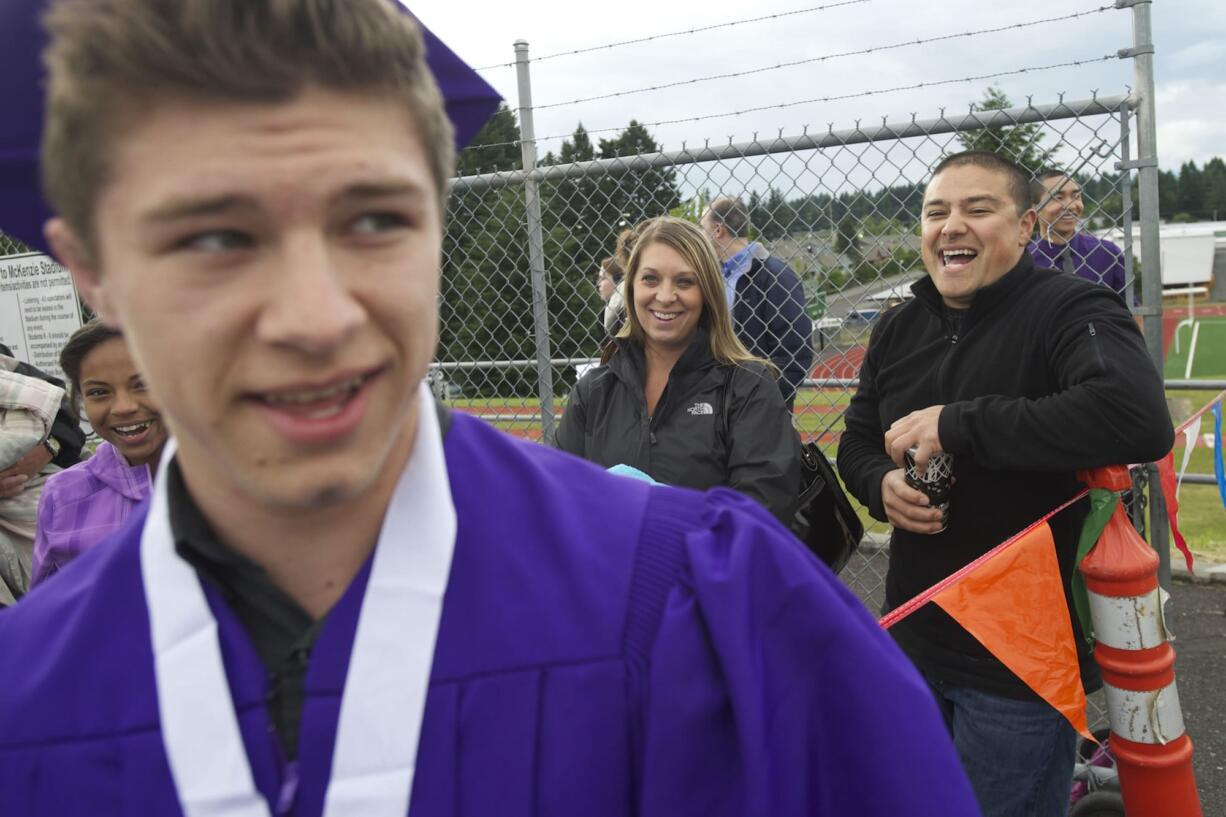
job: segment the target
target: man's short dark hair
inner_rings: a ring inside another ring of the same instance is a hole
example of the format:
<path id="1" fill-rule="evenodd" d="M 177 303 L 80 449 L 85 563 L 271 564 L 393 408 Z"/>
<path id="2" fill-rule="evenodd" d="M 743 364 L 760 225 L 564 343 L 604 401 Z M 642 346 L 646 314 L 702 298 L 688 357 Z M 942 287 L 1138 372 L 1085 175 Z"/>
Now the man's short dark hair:
<path id="1" fill-rule="evenodd" d="M 1003 174 L 1007 177 L 1009 194 L 1013 200 L 1019 216 L 1032 208 L 1032 194 L 1029 174 L 1020 165 L 1005 157 L 989 151 L 970 150 L 948 155 L 937 165 L 932 174 L 933 178 L 948 168 L 970 165 Z"/>
<path id="2" fill-rule="evenodd" d="M 718 222 L 735 238 L 742 238 L 747 236 L 750 228 L 750 218 L 748 209 L 739 197 L 721 196 L 711 202 L 708 209 L 711 218 Z"/>
<path id="3" fill-rule="evenodd" d="M 1034 179 L 1031 183 L 1032 206 L 1037 208 L 1048 196 L 1048 191 L 1043 182 L 1052 178 L 1072 178 L 1064 169 L 1056 167 L 1043 167 L 1036 175 Z"/>

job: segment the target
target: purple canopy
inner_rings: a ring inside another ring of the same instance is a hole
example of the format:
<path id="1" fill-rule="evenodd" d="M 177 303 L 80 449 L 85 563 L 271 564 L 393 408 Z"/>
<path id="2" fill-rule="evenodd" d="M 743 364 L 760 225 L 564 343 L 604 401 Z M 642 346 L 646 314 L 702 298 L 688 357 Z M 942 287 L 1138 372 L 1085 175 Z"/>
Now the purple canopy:
<path id="1" fill-rule="evenodd" d="M 46 43 L 46 35 L 38 21 L 46 5 L 46 0 L 3 0 L 0 4 L 0 75 L 3 79 L 3 94 L 0 98 L 0 231 L 41 249 L 45 249 L 41 228 L 52 212 L 41 194 L 39 179 L 39 148 L 43 115 L 43 68 L 40 55 Z M 454 126 L 458 148 L 465 145 L 495 111 L 501 99 L 497 92 L 422 24 L 428 63 L 443 93 L 448 114 Z"/>

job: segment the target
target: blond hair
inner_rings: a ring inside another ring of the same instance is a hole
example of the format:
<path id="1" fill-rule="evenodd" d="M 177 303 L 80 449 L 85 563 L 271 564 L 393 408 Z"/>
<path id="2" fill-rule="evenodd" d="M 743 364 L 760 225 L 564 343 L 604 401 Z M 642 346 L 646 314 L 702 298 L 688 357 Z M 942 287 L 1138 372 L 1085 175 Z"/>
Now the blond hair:
<path id="1" fill-rule="evenodd" d="M 616 337 L 644 344 L 646 336 L 634 305 L 634 289 L 644 249 L 658 242 L 675 250 L 695 273 L 703 299 L 703 309 L 698 325 L 707 332 L 712 356 L 724 365 L 761 364 L 777 376 L 777 370 L 770 362 L 752 355 L 735 335 L 726 299 L 724 281 L 713 244 L 702 229 L 688 221 L 670 216 L 661 216 L 636 226 L 637 237 L 630 255 L 625 281 L 625 301 L 627 305 L 627 319 Z"/>
<path id="2" fill-rule="evenodd" d="M 109 181 L 116 144 L 150 106 L 166 100 L 187 100 L 205 103 L 244 102 L 286 103 L 310 84 L 335 91 L 384 96 L 406 106 L 421 141 L 442 206 L 454 165 L 454 138 L 440 92 L 425 62 L 423 41 L 417 24 L 388 0 L 55 0 L 44 21 L 52 38 L 44 56 L 48 74 L 42 153 L 43 188 L 47 199 L 90 249 L 95 248 L 93 209 L 100 191 Z"/>

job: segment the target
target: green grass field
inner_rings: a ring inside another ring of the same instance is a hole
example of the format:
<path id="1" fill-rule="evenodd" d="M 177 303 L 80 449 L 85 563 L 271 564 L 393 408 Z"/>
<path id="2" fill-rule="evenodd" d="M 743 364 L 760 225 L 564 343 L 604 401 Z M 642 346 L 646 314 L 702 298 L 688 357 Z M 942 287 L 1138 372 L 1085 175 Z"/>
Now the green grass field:
<path id="1" fill-rule="evenodd" d="M 820 391 L 804 390 L 798 399 L 795 408 L 796 425 L 804 439 L 839 433 L 843 428 L 842 414 L 850 399 L 850 394 L 841 390 L 824 390 Z M 534 398 L 465 398 L 447 402 L 456 409 L 486 416 L 492 423 L 503 430 L 515 433 L 539 432 L 539 402 Z M 559 416 L 565 407 L 565 398 L 559 398 L 555 403 L 555 411 Z"/>
<path id="2" fill-rule="evenodd" d="M 1226 510 L 1223 506 L 1216 486 L 1184 484 L 1180 491 L 1179 525 L 1192 551 L 1216 561 L 1226 561 Z M 1211 391 L 1170 391 L 1168 397 L 1172 408 L 1173 422 L 1177 425 L 1216 396 Z M 1193 451 L 1187 473 L 1214 474 L 1213 449 L 1199 446 Z M 1174 453 L 1174 466 L 1178 472 L 1184 452 L 1183 435 L 1179 435 Z M 1202 421 L 1201 434 L 1213 432 L 1213 417 L 1207 413 Z M 1201 329 L 1201 343 L 1205 337 L 1205 330 Z"/>
<path id="3" fill-rule="evenodd" d="M 1226 377 L 1226 317 L 1205 317 L 1198 319 L 1199 329 L 1191 377 L 1197 379 L 1210 379 Z M 1172 379 L 1185 379 L 1187 360 L 1192 333 L 1191 329 L 1185 327 L 1178 330 L 1179 352 L 1175 353 L 1175 343 L 1171 343 L 1165 366 L 1165 377 Z"/>
<path id="4" fill-rule="evenodd" d="M 1193 551 L 1215 561 L 1226 561 L 1226 511 L 1221 504 L 1216 486 L 1188 485 L 1181 489 L 1180 527 Z M 832 389 L 821 391 L 803 390 L 796 404 L 796 423 L 804 439 L 824 438 L 823 447 L 832 458 L 838 447 L 828 436 L 843 431 L 842 413 L 850 400 L 850 392 Z M 539 405 L 534 398 L 463 399 L 451 402 L 454 407 L 477 414 L 499 415 L 488 419 L 504 430 L 533 438 L 539 437 Z M 1194 374 L 1199 377 L 1226 377 L 1226 318 L 1215 319 L 1212 331 L 1207 324 L 1201 330 Z M 1198 391 L 1173 391 L 1168 394 L 1172 407 L 1172 420 L 1178 424 L 1213 397 L 1213 393 Z M 1189 473 L 1213 474 L 1212 449 L 1196 448 L 1189 466 Z M 871 519 L 859 508 L 867 530 L 887 533 L 888 527 Z M 1168 376 L 1183 378 L 1183 363 L 1172 364 L 1168 362 Z M 1175 451 L 1175 464 L 1178 469 L 1183 450 L 1181 436 Z M 1202 426 L 1202 433 L 1212 432 L 1211 417 L 1207 416 Z M 565 399 L 558 399 L 555 410 L 560 414 L 565 405 Z M 1177 375 L 1169 372 L 1172 365 L 1178 366 Z M 1213 339 L 1217 331 L 1224 333 L 1218 341 Z M 1216 375 L 1209 369 L 1219 365 Z"/>

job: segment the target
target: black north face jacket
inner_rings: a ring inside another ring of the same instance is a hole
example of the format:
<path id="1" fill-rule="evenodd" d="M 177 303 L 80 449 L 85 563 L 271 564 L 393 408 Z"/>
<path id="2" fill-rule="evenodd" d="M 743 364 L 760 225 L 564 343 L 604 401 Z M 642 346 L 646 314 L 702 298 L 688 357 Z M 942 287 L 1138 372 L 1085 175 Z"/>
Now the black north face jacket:
<path id="1" fill-rule="evenodd" d="M 617 350 L 607 364 L 588 372 L 574 387 L 557 432 L 557 447 L 606 467 L 622 464 L 633 466 L 662 483 L 700 489 L 726 485 L 755 499 L 785 524 L 793 520 L 798 496 L 800 442 L 775 380 L 761 364 L 725 366 L 711 356 L 707 334 L 702 329 L 674 367 L 653 416 L 648 416 L 644 391 L 645 365 L 643 349 L 636 343 L 618 339 Z M 727 387 L 727 431 L 722 415 Z"/>

